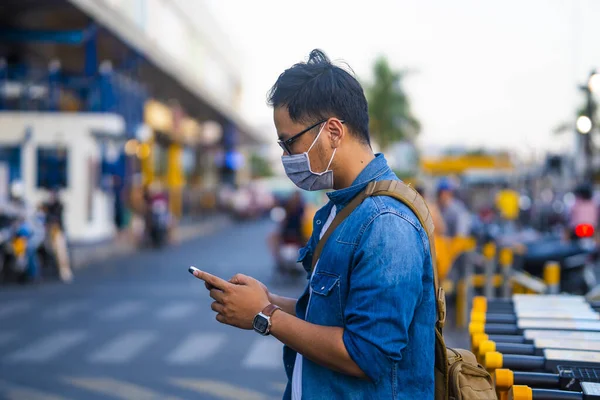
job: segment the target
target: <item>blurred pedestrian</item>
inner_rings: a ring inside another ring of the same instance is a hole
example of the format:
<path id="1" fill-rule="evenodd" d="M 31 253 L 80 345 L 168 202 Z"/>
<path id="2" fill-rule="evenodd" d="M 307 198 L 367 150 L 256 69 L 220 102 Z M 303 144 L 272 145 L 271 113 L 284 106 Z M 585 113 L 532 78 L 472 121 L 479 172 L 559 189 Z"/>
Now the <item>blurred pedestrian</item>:
<path id="1" fill-rule="evenodd" d="M 593 194 L 593 190 L 591 185 L 587 183 L 584 183 L 577 186 L 574 191 L 575 200 L 571 208 L 568 212 L 568 237 L 573 239 L 577 238 L 576 231 L 577 226 L 582 225 L 589 225 L 595 233 L 598 227 L 599 215 L 598 204 L 594 201 Z"/>
<path id="2" fill-rule="evenodd" d="M 430 199 L 426 191 L 425 192 L 425 187 L 421 185 L 416 185 L 415 189 L 426 201 L 434 223 L 435 231 L 436 235 L 444 236 L 446 233 L 446 227 L 445 222 L 435 200 L 436 199 Z"/>
<path id="3" fill-rule="evenodd" d="M 446 229 L 446 235 L 449 237 L 465 237 L 470 235 L 472 226 L 472 216 L 462 201 L 455 197 L 455 192 L 456 188 L 452 182 L 447 178 L 443 178 L 438 182 L 437 191 L 437 202 L 444 220 Z"/>
<path id="4" fill-rule="evenodd" d="M 51 246 L 58 266 L 60 279 L 66 283 L 72 282 L 73 278 L 68 251 L 68 247 L 65 233 L 63 217 L 64 211 L 64 206 L 60 198 L 60 194 L 58 188 L 53 188 L 50 193 L 49 199 L 45 205 L 46 215 L 46 235 L 49 235 Z"/>

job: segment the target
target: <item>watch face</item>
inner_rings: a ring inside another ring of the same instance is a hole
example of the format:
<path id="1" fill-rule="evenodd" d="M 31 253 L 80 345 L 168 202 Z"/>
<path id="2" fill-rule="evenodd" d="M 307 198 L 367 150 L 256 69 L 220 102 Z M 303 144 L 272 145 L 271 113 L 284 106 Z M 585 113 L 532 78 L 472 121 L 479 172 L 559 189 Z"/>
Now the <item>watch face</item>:
<path id="1" fill-rule="evenodd" d="M 268 320 L 264 317 L 260 315 L 257 315 L 254 320 L 253 324 L 253 328 L 258 332 L 260 333 L 264 333 L 267 331 L 268 325 Z"/>

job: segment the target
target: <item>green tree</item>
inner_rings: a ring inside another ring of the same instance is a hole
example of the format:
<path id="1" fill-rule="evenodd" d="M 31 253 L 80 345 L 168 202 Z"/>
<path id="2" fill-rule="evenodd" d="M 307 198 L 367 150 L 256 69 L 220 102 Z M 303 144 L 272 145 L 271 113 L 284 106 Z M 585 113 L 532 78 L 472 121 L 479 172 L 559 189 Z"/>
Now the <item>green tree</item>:
<path id="1" fill-rule="evenodd" d="M 375 62 L 373 68 L 374 79 L 372 84 L 367 86 L 366 94 L 369 102 L 370 130 L 374 138 L 384 151 L 394 142 L 405 140 L 413 141 L 420 132 L 421 126 L 418 120 L 412 113 L 408 96 L 403 87 L 403 80 L 409 71 L 397 71 L 392 69 L 385 57 L 379 57 Z"/>
<path id="2" fill-rule="evenodd" d="M 259 155 L 255 153 L 251 153 L 250 158 L 250 163 L 251 173 L 254 178 L 263 177 L 269 177 L 273 176 L 273 172 L 271 166 L 267 160 Z"/>

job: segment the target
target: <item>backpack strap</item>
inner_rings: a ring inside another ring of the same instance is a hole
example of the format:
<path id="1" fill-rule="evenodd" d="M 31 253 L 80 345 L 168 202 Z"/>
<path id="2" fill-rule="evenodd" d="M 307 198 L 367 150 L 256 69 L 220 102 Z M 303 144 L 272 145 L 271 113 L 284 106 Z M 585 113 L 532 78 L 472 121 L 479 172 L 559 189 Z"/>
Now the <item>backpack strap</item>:
<path id="1" fill-rule="evenodd" d="M 318 243 L 313 254 L 312 259 L 311 272 L 313 271 L 315 266 L 326 243 L 330 236 L 346 217 L 351 214 L 352 211 L 361 204 L 363 200 L 367 197 L 366 190 L 363 190 L 357 195 L 339 212 L 338 212 L 325 233 L 321 238 Z"/>
<path id="2" fill-rule="evenodd" d="M 430 248 L 430 252 L 433 269 L 433 279 L 437 310 L 437 326 L 441 332 L 445 323 L 446 317 L 446 311 L 445 294 L 443 289 L 439 284 L 436 262 L 436 254 L 434 236 L 434 226 L 433 219 L 425 201 L 419 193 L 414 189 L 400 181 L 396 180 L 388 180 L 384 181 L 372 182 L 366 187 L 366 196 L 373 196 L 382 195 L 392 197 L 400 201 L 409 207 L 417 217 L 427 234 Z"/>
<path id="3" fill-rule="evenodd" d="M 328 239 L 335 230 L 352 211 L 362 203 L 366 197 L 382 195 L 393 197 L 407 205 L 417 217 L 426 231 L 429 241 L 433 273 L 434 289 L 436 297 L 437 318 L 436 327 L 441 331 L 445 323 L 446 313 L 445 295 L 443 289 L 439 286 L 436 262 L 436 255 L 433 234 L 434 229 L 433 220 L 424 199 L 413 189 L 402 182 L 397 180 L 387 180 L 383 181 L 370 182 L 367 187 L 352 199 L 350 203 L 343 208 L 336 216 L 327 230 L 318 243 L 313 254 L 312 260 L 311 273 L 314 268 Z"/>

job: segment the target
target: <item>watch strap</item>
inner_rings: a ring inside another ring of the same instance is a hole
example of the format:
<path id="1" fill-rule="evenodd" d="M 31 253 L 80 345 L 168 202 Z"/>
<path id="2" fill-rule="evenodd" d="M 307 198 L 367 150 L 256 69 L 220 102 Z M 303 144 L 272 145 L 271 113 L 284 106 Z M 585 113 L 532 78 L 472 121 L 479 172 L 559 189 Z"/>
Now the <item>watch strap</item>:
<path id="1" fill-rule="evenodd" d="M 265 307 L 262 311 L 262 314 L 268 317 L 271 317 L 276 310 L 280 310 L 281 308 L 278 306 L 274 304 L 269 304 L 269 305 Z"/>

